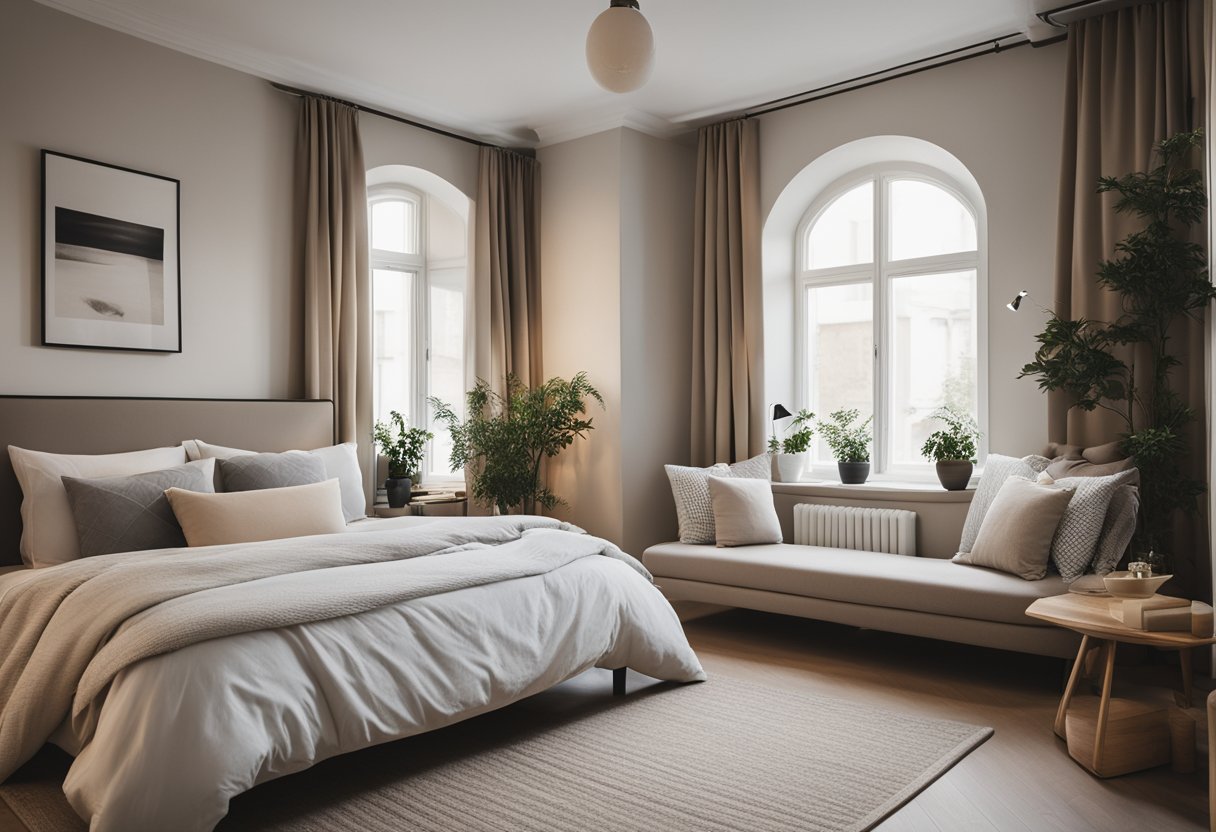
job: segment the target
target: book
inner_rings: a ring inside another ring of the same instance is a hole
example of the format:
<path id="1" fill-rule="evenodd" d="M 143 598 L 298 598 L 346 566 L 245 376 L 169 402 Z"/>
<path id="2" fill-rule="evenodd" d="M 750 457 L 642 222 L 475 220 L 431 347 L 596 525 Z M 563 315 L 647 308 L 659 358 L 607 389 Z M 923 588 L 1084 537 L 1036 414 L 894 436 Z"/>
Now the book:
<path id="1" fill-rule="evenodd" d="M 1203 602 L 1193 601 L 1191 607 L 1191 634 L 1197 637 L 1208 638 L 1213 636 L 1214 622 L 1213 607 Z"/>
<path id="2" fill-rule="evenodd" d="M 1144 610 L 1142 617 L 1142 629 L 1155 632 L 1176 631 L 1189 633 L 1192 628 L 1192 616 L 1190 604 L 1185 606 Z"/>
<path id="3" fill-rule="evenodd" d="M 1145 629 L 1144 620 L 1144 615 L 1146 611 L 1186 607 L 1189 615 L 1190 600 L 1169 596 L 1155 595 L 1148 598 L 1140 599 L 1125 599 L 1118 603 L 1119 608 L 1117 612 L 1112 610 L 1125 626 L 1137 629 Z M 1189 625 L 1185 629 L 1190 629 Z"/>

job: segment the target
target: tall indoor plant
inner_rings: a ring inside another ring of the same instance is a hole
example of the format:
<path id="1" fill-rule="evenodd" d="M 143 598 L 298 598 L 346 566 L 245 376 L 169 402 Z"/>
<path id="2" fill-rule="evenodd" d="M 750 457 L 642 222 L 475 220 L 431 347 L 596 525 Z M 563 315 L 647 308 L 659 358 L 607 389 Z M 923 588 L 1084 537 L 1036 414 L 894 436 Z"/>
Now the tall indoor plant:
<path id="1" fill-rule="evenodd" d="M 593 428 L 592 419 L 584 417 L 589 399 L 604 405 L 602 396 L 588 380 L 586 373 L 580 372 L 571 379 L 552 378 L 537 387 L 529 388 L 513 375 L 507 375 L 505 396 L 494 391 L 486 381 L 480 379 L 466 397 L 466 417 L 462 422 L 451 406 L 436 398 L 429 399 L 437 420 L 450 430 L 453 444 L 450 460 L 454 470 L 466 468 L 470 471 L 470 493 L 476 499 L 491 503 L 503 514 L 514 510 L 530 514 L 554 508 L 563 501 L 542 483 L 542 464 L 544 459 L 555 456 Z"/>
<path id="2" fill-rule="evenodd" d="M 405 419 L 400 412 L 392 410 L 388 424 L 378 421 L 374 424 L 373 435 L 374 441 L 389 465 L 385 483 L 386 492 L 390 508 L 401 508 L 409 502 L 412 486 L 419 479 L 427 442 L 434 438 L 432 433 L 420 427 L 407 427 Z"/>
<path id="3" fill-rule="evenodd" d="M 862 484 L 867 480 L 870 470 L 871 416 L 856 424 L 860 412 L 855 409 L 841 409 L 829 414 L 827 419 L 818 421 L 819 432 L 832 451 L 837 462 L 840 479 L 843 484 Z"/>
<path id="4" fill-rule="evenodd" d="M 1116 194 L 1115 211 L 1136 216 L 1144 225 L 1117 244 L 1114 258 L 1100 262 L 1096 282 L 1119 297 L 1121 312 L 1114 321 L 1070 320 L 1050 314 L 1033 361 L 1024 367 L 1020 376 L 1036 377 L 1041 390 L 1066 392 L 1074 406 L 1090 412 L 1100 407 L 1116 414 L 1124 427 L 1120 437 L 1124 451 L 1135 460 L 1141 476 L 1141 517 L 1138 548 L 1144 551 L 1169 549 L 1172 517 L 1176 511 L 1194 511 L 1205 483 L 1185 474 L 1185 457 L 1191 452 L 1184 432 L 1196 416 L 1170 385 L 1170 370 L 1180 363 L 1170 348 L 1171 329 L 1182 317 L 1200 318 L 1216 294 L 1208 278 L 1204 248 L 1190 239 L 1190 229 L 1203 221 L 1207 203 L 1202 172 L 1191 165 L 1192 150 L 1203 147 L 1201 131 L 1179 133 L 1156 146 L 1160 164 L 1148 171 L 1098 179 L 1098 192 Z"/>

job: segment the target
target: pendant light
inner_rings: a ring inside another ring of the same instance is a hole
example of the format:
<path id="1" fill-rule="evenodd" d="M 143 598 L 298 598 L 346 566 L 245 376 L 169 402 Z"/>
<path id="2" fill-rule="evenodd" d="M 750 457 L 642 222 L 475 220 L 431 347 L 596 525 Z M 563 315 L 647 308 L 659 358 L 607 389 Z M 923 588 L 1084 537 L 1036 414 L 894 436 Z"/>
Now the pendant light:
<path id="1" fill-rule="evenodd" d="M 609 92 L 626 93 L 639 89 L 649 78 L 654 62 L 654 45 L 652 29 L 640 11 L 638 0 L 610 0 L 610 6 L 595 19 L 588 33 L 586 41 L 586 57 L 588 68 L 598 84 Z"/>

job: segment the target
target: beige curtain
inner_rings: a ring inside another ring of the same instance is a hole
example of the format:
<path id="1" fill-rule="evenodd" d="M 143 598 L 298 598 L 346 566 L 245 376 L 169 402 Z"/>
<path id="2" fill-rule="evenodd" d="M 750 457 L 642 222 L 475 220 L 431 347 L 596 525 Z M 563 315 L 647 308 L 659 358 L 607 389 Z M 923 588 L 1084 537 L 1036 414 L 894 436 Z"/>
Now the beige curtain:
<path id="1" fill-rule="evenodd" d="M 1204 101 L 1203 0 L 1167 0 L 1127 7 L 1071 24 L 1068 36 L 1067 78 L 1054 309 L 1060 317 L 1112 321 L 1120 315 L 1119 297 L 1099 287 L 1095 277 L 1099 261 L 1115 256 L 1114 244 L 1138 227 L 1137 219 L 1113 212 L 1113 194 L 1096 194 L 1097 177 L 1148 169 L 1155 161 L 1152 146 L 1163 138 L 1203 124 Z M 1198 414 L 1190 437 L 1194 476 L 1206 479 L 1204 323 L 1184 320 L 1173 335 L 1172 347 L 1183 363 L 1171 373 L 1172 386 Z M 1103 411 L 1068 410 L 1068 398 L 1056 394 L 1049 398 L 1049 435 L 1052 440 L 1087 446 L 1114 441 L 1125 428 L 1116 415 Z M 1205 572 L 1207 547 L 1203 519 L 1179 518 L 1174 541 L 1176 570 L 1197 562 Z M 1179 578 L 1198 587 L 1207 582 L 1188 574 Z"/>
<path id="2" fill-rule="evenodd" d="M 335 434 L 339 442 L 359 441 L 362 447 L 369 447 L 371 418 L 371 349 L 366 178 L 356 109 L 324 98 L 303 97 L 297 144 L 297 228 L 302 236 L 301 244 L 304 297 L 304 347 L 305 397 L 334 400 L 335 405 Z"/>
<path id="3" fill-rule="evenodd" d="M 537 160 L 503 148 L 482 147 L 480 152 L 474 253 L 475 307 L 478 321 L 475 374 L 488 382 L 501 393 L 506 373 L 514 373 L 526 386 L 542 382 L 539 222 L 540 206 L 540 174 Z"/>
<path id="4" fill-rule="evenodd" d="M 736 461 L 763 452 L 765 437 L 763 382 L 763 335 L 758 127 L 754 120 L 739 120 L 700 128 L 695 206 L 691 456 L 694 465 Z"/>

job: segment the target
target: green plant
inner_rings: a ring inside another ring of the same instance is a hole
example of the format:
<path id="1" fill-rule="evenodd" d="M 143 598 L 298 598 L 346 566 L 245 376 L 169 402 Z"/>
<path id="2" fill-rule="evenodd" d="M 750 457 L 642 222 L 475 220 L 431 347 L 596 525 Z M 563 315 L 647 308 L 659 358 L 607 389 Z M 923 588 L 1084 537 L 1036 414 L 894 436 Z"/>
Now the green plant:
<path id="1" fill-rule="evenodd" d="M 974 463 L 977 455 L 977 444 L 980 434 L 975 420 L 967 413 L 960 412 L 952 407 L 946 406 L 935 411 L 931 417 L 944 422 L 946 427 L 929 434 L 920 451 L 924 457 L 935 462 L 968 460 Z"/>
<path id="2" fill-rule="evenodd" d="M 859 418 L 859 411 L 855 409 L 841 409 L 829 414 L 826 420 L 818 420 L 819 432 L 831 449 L 837 462 L 870 462 L 870 428 L 872 416 L 856 425 L 852 424 Z"/>
<path id="3" fill-rule="evenodd" d="M 493 391 L 487 382 L 479 380 L 466 396 L 467 418 L 462 422 L 449 405 L 434 397 L 429 399 L 437 420 L 450 429 L 453 445 L 450 459 L 453 469 L 470 468 L 470 492 L 474 498 L 495 504 L 504 515 L 515 508 L 532 515 L 539 507 L 548 511 L 564 502 L 541 482 L 541 466 L 544 459 L 555 456 L 593 428 L 592 419 L 583 417 L 589 398 L 604 406 L 603 398 L 587 379 L 586 373 L 580 372 L 571 379 L 552 378 L 537 387 L 529 388 L 513 375 L 507 375 L 505 396 Z"/>
<path id="4" fill-rule="evenodd" d="M 424 457 L 426 443 L 433 438 L 433 433 L 419 427 L 407 428 L 404 418 L 400 412 L 392 410 L 388 424 L 378 421 L 374 424 L 373 435 L 374 441 L 388 462 L 388 478 L 399 479 L 408 478 L 418 479 Z"/>
<path id="5" fill-rule="evenodd" d="M 814 434 L 814 426 L 815 414 L 803 408 L 795 417 L 789 428 L 797 428 L 787 435 L 780 441 L 775 434 L 769 438 L 768 449 L 770 453 L 798 454 L 809 450 Z"/>
<path id="6" fill-rule="evenodd" d="M 1208 278 L 1204 248 L 1188 239 L 1189 228 L 1203 221 L 1207 203 L 1202 172 L 1187 163 L 1192 151 L 1203 146 L 1202 132 L 1194 131 L 1167 138 L 1156 147 L 1160 163 L 1149 171 L 1099 179 L 1098 192 L 1119 194 L 1114 208 L 1143 220 L 1143 227 L 1117 244 L 1115 258 L 1100 262 L 1096 282 L 1119 297 L 1121 313 L 1114 321 L 1068 320 L 1050 314 L 1033 360 L 1024 367 L 1019 377 L 1036 377 L 1041 390 L 1066 392 L 1075 407 L 1090 411 L 1100 408 L 1116 413 L 1125 428 L 1120 435 L 1124 452 L 1133 457 L 1141 475 L 1141 546 L 1169 548 L 1171 517 L 1178 510 L 1194 512 L 1205 484 L 1183 473 L 1189 449 L 1183 433 L 1196 416 L 1170 386 L 1170 370 L 1181 363 L 1170 351 L 1170 328 L 1182 317 L 1200 318 L 1216 294 Z"/>

